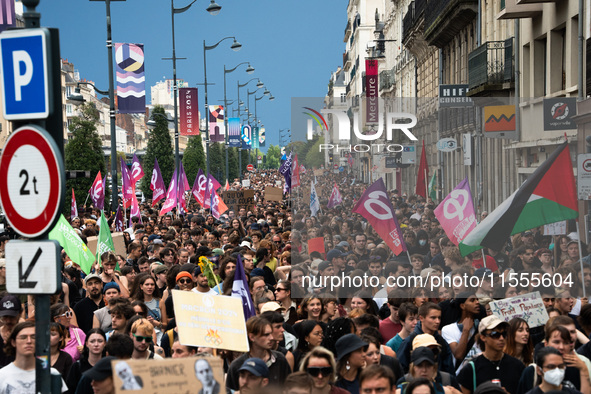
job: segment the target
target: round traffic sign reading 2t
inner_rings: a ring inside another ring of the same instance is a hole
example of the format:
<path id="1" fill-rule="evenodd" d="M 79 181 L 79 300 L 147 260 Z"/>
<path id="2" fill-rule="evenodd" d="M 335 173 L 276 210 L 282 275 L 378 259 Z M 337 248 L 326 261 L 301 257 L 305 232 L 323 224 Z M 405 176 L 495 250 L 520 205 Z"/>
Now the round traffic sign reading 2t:
<path id="1" fill-rule="evenodd" d="M 65 193 L 64 168 L 62 156 L 51 136 L 43 129 L 34 125 L 28 125 L 20 128 L 10 135 L 0 157 L 0 202 L 9 223 L 17 233 L 25 237 L 34 238 L 42 236 L 51 230 L 60 215 Z"/>

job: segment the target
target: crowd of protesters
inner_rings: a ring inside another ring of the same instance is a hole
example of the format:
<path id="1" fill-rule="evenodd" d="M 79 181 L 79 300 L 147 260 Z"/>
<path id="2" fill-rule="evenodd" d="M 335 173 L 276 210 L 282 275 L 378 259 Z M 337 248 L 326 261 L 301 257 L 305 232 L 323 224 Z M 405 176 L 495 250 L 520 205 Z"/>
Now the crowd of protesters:
<path id="1" fill-rule="evenodd" d="M 363 217 L 351 211 L 367 186 L 344 174 L 302 172 L 299 187 L 294 187 L 282 202 L 264 200 L 264 189 L 284 177 L 276 171 L 262 170 L 248 175 L 256 196 L 253 205 L 229 209 L 218 220 L 196 203 L 190 203 L 185 216 L 159 215 L 149 202 L 141 206 L 142 218 L 124 232 L 126 254 L 104 253 L 88 275 L 62 251 L 63 275 L 62 292 L 52 297 L 50 336 L 51 366 L 62 376 L 64 393 L 113 393 L 112 359 L 155 359 L 198 356 L 223 358 L 226 391 L 245 393 L 327 394 L 390 393 L 544 393 L 548 392 L 591 393 L 591 308 L 585 296 L 591 288 L 591 265 L 586 247 L 581 265 L 577 233 L 558 237 L 543 236 L 541 228 L 514 235 L 501 250 L 484 249 L 464 257 L 445 235 L 433 213 L 435 203 L 394 189 L 389 194 L 409 252 L 395 256 Z M 243 264 L 256 314 L 245 322 L 250 352 L 241 353 L 180 344 L 174 312 L 172 289 L 231 297 L 237 264 Z M 0 302 L 0 392 L 34 392 L 34 298 L 4 294 Z M 538 291 L 549 317 L 545 325 L 530 327 L 525 319 L 516 317 L 506 322 L 491 313 L 490 302 Z M 69 220 L 84 241 L 98 234 L 99 210 L 80 206 L 80 216 Z M 560 277 L 559 285 L 535 285 L 532 281 L 501 281 L 514 274 L 530 278 L 544 274 Z M 373 278 L 370 286 L 333 286 L 332 277 Z M 198 263 L 203 256 L 212 262 L 221 281 L 213 287 Z M 321 211 L 310 216 L 309 198 L 312 181 L 320 197 Z M 445 277 L 440 286 L 413 286 L 412 278 Z M 335 184 L 344 200 L 331 210 L 326 203 Z M 0 259 L 0 290 L 6 290 L 5 260 Z M 308 240 L 322 238 L 323 250 L 311 250 Z M 468 285 L 465 278 L 478 278 L 477 286 Z M 407 278 L 404 286 L 391 278 Z M 1 253 L 6 240 L 0 239 Z"/>

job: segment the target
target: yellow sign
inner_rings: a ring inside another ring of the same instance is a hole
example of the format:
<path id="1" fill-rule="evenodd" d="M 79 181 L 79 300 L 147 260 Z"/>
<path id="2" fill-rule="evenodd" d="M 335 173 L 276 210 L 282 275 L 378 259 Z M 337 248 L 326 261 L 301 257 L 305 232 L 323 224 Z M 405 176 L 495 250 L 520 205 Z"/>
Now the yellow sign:
<path id="1" fill-rule="evenodd" d="M 190 291 L 172 290 L 173 295 L 175 316 L 180 342 L 185 345 L 208 347 L 243 352 L 249 351 L 243 308 L 241 298 L 235 297 L 202 294 Z"/>
<path id="2" fill-rule="evenodd" d="M 208 392 L 218 394 L 225 393 L 223 374 L 223 364 L 221 359 L 216 357 L 202 358 L 192 357 L 188 358 L 169 358 L 162 360 L 112 360 L 114 388 L 116 394 L 126 394 L 131 392 L 141 394 L 198 393 Z M 205 388 L 210 390 L 202 390 Z"/>

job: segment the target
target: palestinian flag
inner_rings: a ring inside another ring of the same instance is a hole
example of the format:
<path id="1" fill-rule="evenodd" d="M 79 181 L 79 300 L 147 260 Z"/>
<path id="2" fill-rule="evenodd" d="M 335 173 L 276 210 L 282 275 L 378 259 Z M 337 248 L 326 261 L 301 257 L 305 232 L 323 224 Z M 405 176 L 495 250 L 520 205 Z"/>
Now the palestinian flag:
<path id="1" fill-rule="evenodd" d="M 463 256 L 487 246 L 492 249 L 501 249 L 509 236 L 518 233 L 543 225 L 578 217 L 577 197 L 575 183 L 568 142 L 564 142 L 550 156 L 516 191 L 466 236 L 466 238 L 458 245 Z"/>

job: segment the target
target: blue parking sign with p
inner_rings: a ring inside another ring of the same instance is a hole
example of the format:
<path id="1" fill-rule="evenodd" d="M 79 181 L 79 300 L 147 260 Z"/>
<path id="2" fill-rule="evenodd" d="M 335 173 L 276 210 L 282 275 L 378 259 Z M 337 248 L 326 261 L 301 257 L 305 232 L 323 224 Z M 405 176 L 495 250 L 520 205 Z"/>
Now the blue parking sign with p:
<path id="1" fill-rule="evenodd" d="M 48 117 L 51 108 L 49 100 L 49 62 L 48 58 L 50 54 L 49 45 L 49 30 L 41 28 L 35 29 L 21 29 L 5 31 L 0 36 L 0 70 L 2 77 L 2 88 L 4 117 L 8 120 L 35 119 L 44 119 Z"/>

